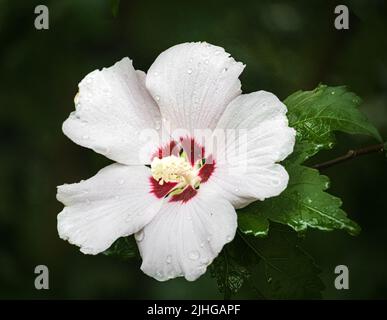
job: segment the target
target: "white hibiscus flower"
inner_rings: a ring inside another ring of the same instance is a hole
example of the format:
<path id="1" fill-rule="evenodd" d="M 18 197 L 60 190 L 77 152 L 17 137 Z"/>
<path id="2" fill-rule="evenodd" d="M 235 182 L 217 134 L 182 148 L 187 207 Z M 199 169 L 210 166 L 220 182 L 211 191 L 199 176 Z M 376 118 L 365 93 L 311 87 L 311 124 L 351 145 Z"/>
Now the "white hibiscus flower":
<path id="1" fill-rule="evenodd" d="M 236 210 L 254 201 L 279 195 L 288 185 L 288 173 L 278 162 L 286 158 L 293 150 L 296 132 L 288 126 L 285 105 L 273 94 L 263 91 L 241 95 L 241 84 L 238 78 L 245 67 L 220 48 L 206 43 L 184 43 L 173 47 L 160 54 L 147 73 L 134 70 L 131 60 L 124 58 L 111 67 L 93 71 L 81 81 L 75 101 L 76 109 L 63 124 L 63 132 L 77 144 L 89 148 L 117 162 L 103 169 L 90 179 L 74 184 L 66 184 L 58 187 L 57 199 L 66 206 L 58 216 L 58 230 L 60 237 L 78 246 L 84 254 L 97 254 L 109 248 L 117 238 L 135 234 L 142 260 L 141 270 L 160 281 L 182 276 L 189 280 L 195 280 L 206 271 L 207 267 L 219 253 L 224 245 L 233 239 L 237 228 Z M 207 141 L 197 138 L 197 129 L 218 131 L 244 132 L 243 139 L 230 138 L 214 152 L 207 148 Z M 169 134 L 161 140 L 149 139 L 146 144 L 140 137 L 142 132 L 151 129 L 160 135 L 165 122 L 170 123 Z M 186 133 L 180 135 L 178 129 L 184 129 Z"/>

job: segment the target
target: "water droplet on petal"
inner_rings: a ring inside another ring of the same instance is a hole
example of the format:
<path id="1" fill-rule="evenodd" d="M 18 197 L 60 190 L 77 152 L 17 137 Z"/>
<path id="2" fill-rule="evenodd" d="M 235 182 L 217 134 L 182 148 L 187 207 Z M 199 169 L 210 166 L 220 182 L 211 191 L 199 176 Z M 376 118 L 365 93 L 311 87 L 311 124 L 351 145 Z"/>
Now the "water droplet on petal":
<path id="1" fill-rule="evenodd" d="M 168 255 L 166 258 L 166 263 L 169 264 L 171 263 L 172 259 L 171 255 Z"/>
<path id="2" fill-rule="evenodd" d="M 192 69 L 190 67 L 187 71 L 188 74 L 192 74 Z"/>
<path id="3" fill-rule="evenodd" d="M 157 72 L 158 71 L 154 72 L 154 76 L 158 76 L 160 74 Z"/>
<path id="4" fill-rule="evenodd" d="M 233 238 L 232 236 L 228 235 L 226 238 L 226 239 L 229 243 Z"/>
<path id="5" fill-rule="evenodd" d="M 215 50 L 215 54 L 217 57 L 220 53 L 220 51 L 218 49 L 216 52 Z"/>
<path id="6" fill-rule="evenodd" d="M 206 65 L 210 62 L 209 61 L 208 59 L 205 59 L 204 62 Z"/>
<path id="7" fill-rule="evenodd" d="M 204 243 L 203 241 L 201 244 L 200 242 L 200 247 L 203 248 L 205 244 Z"/>
<path id="8" fill-rule="evenodd" d="M 123 179 L 119 179 L 118 182 L 118 184 L 123 185 L 124 184 L 124 180 Z"/>
<path id="9" fill-rule="evenodd" d="M 156 101 L 160 101 L 160 96 L 156 95 L 155 98 Z"/>
<path id="10" fill-rule="evenodd" d="M 119 200 L 120 197 L 117 195 L 113 198 L 116 200 Z"/>
<path id="11" fill-rule="evenodd" d="M 136 241 L 141 242 L 144 238 L 145 235 L 143 230 L 138 231 L 140 232 L 135 233 L 135 237 L 134 235 Z"/>
<path id="12" fill-rule="evenodd" d="M 82 137 L 84 140 L 88 140 L 90 137 L 87 135 L 83 135 Z"/>
<path id="13" fill-rule="evenodd" d="M 163 272 L 162 271 L 158 271 L 156 274 L 156 275 L 158 278 L 162 278 L 163 276 Z"/>
<path id="14" fill-rule="evenodd" d="M 200 256 L 199 252 L 195 250 L 193 252 L 192 250 L 189 254 L 189 258 L 192 260 L 197 260 Z"/>

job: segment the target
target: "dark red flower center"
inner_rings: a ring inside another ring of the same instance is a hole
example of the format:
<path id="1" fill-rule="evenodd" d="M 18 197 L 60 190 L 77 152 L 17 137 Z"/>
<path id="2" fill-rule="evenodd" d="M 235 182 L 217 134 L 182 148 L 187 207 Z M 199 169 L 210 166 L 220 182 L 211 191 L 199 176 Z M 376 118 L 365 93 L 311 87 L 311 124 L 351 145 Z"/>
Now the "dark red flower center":
<path id="1" fill-rule="evenodd" d="M 152 175 L 150 178 L 150 192 L 154 194 L 157 198 L 169 198 L 169 202 L 179 202 L 186 203 L 197 194 L 201 184 L 207 182 L 215 170 L 215 159 L 210 155 L 206 155 L 205 148 L 196 142 L 194 138 L 186 137 L 182 137 L 177 141 L 173 140 L 158 149 L 152 157 Z M 183 162 L 184 166 L 182 170 L 177 170 L 178 174 L 174 174 L 173 170 L 177 163 Z M 157 167 L 153 165 L 155 163 L 160 163 Z"/>

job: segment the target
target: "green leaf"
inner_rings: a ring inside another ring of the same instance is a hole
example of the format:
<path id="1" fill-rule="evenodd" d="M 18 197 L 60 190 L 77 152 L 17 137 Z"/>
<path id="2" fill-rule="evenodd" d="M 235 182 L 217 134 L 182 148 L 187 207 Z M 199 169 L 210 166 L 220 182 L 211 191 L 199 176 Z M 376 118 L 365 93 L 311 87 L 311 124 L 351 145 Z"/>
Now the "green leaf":
<path id="1" fill-rule="evenodd" d="M 123 237 L 118 239 L 114 242 L 110 248 L 103 252 L 104 255 L 111 256 L 119 257 L 120 258 L 126 260 L 133 258 L 139 257 L 138 248 L 136 242 L 132 236 L 128 236 L 130 237 Z"/>
<path id="2" fill-rule="evenodd" d="M 238 210 L 238 226 L 240 230 L 246 234 L 251 234 L 255 236 L 259 236 L 262 237 L 267 236 L 269 229 L 269 222 L 266 216 L 263 215 L 258 212 L 253 212 L 250 207 Z"/>
<path id="3" fill-rule="evenodd" d="M 268 238 L 261 238 L 250 235 L 246 235 L 239 231 L 233 242 L 225 246 L 223 250 L 211 266 L 211 275 L 216 278 L 220 291 L 224 293 L 226 298 L 230 298 L 243 287 L 252 288 L 258 298 L 279 299 L 307 299 L 320 298 L 324 287 L 318 275 L 320 271 L 309 256 L 303 251 L 299 245 L 300 240 L 294 232 L 283 226 L 274 224 L 271 228 Z"/>
<path id="4" fill-rule="evenodd" d="M 362 100 L 353 93 L 348 91 L 345 86 L 331 87 L 325 85 L 321 85 L 311 91 L 299 91 L 289 96 L 284 102 L 288 109 L 289 124 L 296 129 L 298 142 L 307 141 L 312 144 L 316 148 L 316 152 L 321 149 L 332 148 L 335 142 L 333 132 L 340 131 L 351 134 L 358 134 L 369 135 L 380 141 L 382 140 L 380 135 L 376 128 L 370 123 L 365 115 L 360 112 L 358 108 Z"/>
<path id="5" fill-rule="evenodd" d="M 297 231 L 304 231 L 309 227 L 321 230 L 328 231 L 336 229 L 342 229 L 353 235 L 360 233 L 360 227 L 354 222 L 348 218 L 344 211 L 340 208 L 342 204 L 340 199 L 331 195 L 325 191 L 329 186 L 329 181 L 328 177 L 319 174 L 317 170 L 296 164 L 287 164 L 286 167 L 290 177 L 289 183 L 287 189 L 277 197 L 267 199 L 262 202 L 258 201 L 253 203 L 245 209 L 249 216 L 259 216 L 260 221 L 265 218 L 280 223 L 288 225 Z M 261 231 L 262 222 L 255 224 L 251 223 L 249 227 L 252 231 L 246 233 L 256 233 Z M 246 228 L 241 230 L 246 232 Z"/>
<path id="6" fill-rule="evenodd" d="M 300 239 L 296 233 L 281 225 L 272 224 L 268 238 L 259 238 L 240 234 L 247 247 L 250 248 L 251 252 L 260 258 L 259 268 L 254 268 L 250 281 L 259 286 L 259 290 L 267 299 L 316 299 L 321 298 L 321 292 L 324 288 L 324 284 L 319 277 L 320 271 L 312 259 L 300 246 Z"/>
<path id="7" fill-rule="evenodd" d="M 225 246 L 222 251 L 210 266 L 209 268 L 211 276 L 217 280 L 218 288 L 224 295 L 225 299 L 230 299 L 232 295 L 236 294 L 251 275 L 251 271 L 257 266 L 259 259 L 256 255 L 252 254 L 240 237 L 236 236 L 233 241 Z"/>

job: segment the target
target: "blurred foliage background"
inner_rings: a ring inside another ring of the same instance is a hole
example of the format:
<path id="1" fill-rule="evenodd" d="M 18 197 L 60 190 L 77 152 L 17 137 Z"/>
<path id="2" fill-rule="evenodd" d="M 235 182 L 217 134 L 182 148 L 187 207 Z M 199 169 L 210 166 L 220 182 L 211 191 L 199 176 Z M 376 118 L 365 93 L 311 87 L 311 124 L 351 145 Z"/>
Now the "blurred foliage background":
<path id="1" fill-rule="evenodd" d="M 221 298 L 214 280 L 207 274 L 192 284 L 181 279 L 160 283 L 144 275 L 139 269 L 140 261 L 124 261 L 104 256 L 85 256 L 77 248 L 59 239 L 56 230 L 56 215 L 62 208 L 55 198 L 57 185 L 74 182 L 90 177 L 109 162 L 101 156 L 74 144 L 61 133 L 61 124 L 72 110 L 78 83 L 89 71 L 111 65 L 126 55 L 133 59 L 136 68 L 146 71 L 160 52 L 177 43 L 202 40 L 222 46 L 238 60 L 248 65 L 241 78 L 244 91 L 269 90 L 283 98 L 299 89 L 313 89 L 321 82 L 331 85 L 347 85 L 365 100 L 362 109 L 380 130 L 383 136 L 387 138 L 387 3 L 381 0 L 363 0 L 345 1 L 351 11 L 349 31 L 338 31 L 333 27 L 335 2 L 326 0 L 304 1 L 121 1 L 117 16 L 112 15 L 111 2 L 107 0 L 22 1 L 0 0 L 0 262 L 0 298 Z M 364 228 L 359 237 L 352 237 L 343 232 L 310 231 L 306 234 L 304 246 L 320 266 L 326 287 L 323 297 L 333 299 L 353 298 L 358 299 L 387 298 L 387 160 L 381 155 L 371 155 L 325 170 L 332 180 L 330 192 L 342 197 L 345 211 Z M 337 149 L 320 155 L 321 160 L 328 159 L 345 152 L 348 148 L 363 146 L 374 142 L 360 137 L 340 136 Z M 50 290 L 37 291 L 34 287 L 34 267 L 40 264 L 48 265 L 50 272 Z M 34 27 L 34 7 L 45 3 L 50 9 L 50 29 L 38 31 Z M 345 263 L 350 269 L 350 289 L 338 291 L 334 287 L 334 267 Z"/>

